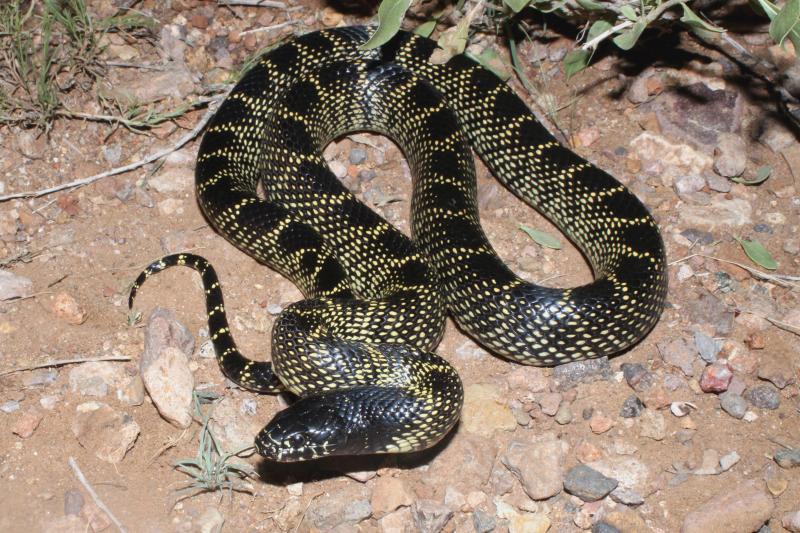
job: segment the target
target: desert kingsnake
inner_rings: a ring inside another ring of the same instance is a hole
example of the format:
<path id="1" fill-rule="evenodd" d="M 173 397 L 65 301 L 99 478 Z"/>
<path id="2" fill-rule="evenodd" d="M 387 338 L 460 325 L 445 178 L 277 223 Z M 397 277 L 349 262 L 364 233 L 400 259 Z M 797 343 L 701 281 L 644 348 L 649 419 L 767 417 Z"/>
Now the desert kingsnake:
<path id="1" fill-rule="evenodd" d="M 260 454 L 276 460 L 299 460 L 334 454 L 405 452 L 425 448 L 440 440 L 457 421 L 463 398 L 462 384 L 451 365 L 431 352 L 441 338 L 447 310 L 463 329 L 491 351 L 526 364 L 547 366 L 615 353 L 639 341 L 657 321 L 666 297 L 664 248 L 656 224 L 644 206 L 619 182 L 557 143 L 507 85 L 466 56 L 459 55 L 440 65 L 430 61 L 435 42 L 403 31 L 386 44 L 368 52 L 359 49 L 371 32 L 363 27 L 346 27 L 307 34 L 266 54 L 234 88 L 213 119 L 201 143 L 195 179 L 199 203 L 212 225 L 238 248 L 294 280 L 308 298 L 285 309 L 274 324 L 271 362 L 251 362 L 236 349 L 226 321 L 219 281 L 207 261 L 194 255 L 173 255 L 153 264 L 137 278 L 131 297 L 148 275 L 174 264 L 184 264 L 201 272 L 205 288 L 210 332 L 223 373 L 242 386 L 261 391 L 289 390 L 301 398 L 274 418 L 255 440 Z M 520 280 L 497 258 L 479 224 L 475 174 L 470 145 L 508 188 L 553 221 L 579 246 L 594 267 L 596 281 L 573 289 L 544 288 Z M 375 130 L 396 140 L 407 157 L 414 177 L 411 217 L 413 242 L 357 200 L 328 169 L 320 150 L 332 139 L 356 130 Z"/>

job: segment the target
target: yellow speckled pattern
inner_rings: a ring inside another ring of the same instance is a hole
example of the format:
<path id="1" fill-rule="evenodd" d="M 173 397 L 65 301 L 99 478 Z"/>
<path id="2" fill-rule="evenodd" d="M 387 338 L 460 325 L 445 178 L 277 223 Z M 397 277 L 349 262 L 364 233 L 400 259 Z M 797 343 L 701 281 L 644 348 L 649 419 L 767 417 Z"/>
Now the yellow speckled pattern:
<path id="1" fill-rule="evenodd" d="M 198 200 L 212 226 L 237 247 L 292 279 L 308 298 L 285 309 L 273 326 L 272 363 L 249 361 L 237 351 L 227 323 L 218 280 L 205 259 L 187 254 L 167 257 L 149 267 L 136 282 L 132 295 L 148 275 L 171 265 L 185 265 L 201 272 L 206 291 L 210 333 L 224 374 L 245 387 L 261 391 L 290 390 L 301 399 L 275 417 L 256 439 L 257 451 L 274 460 L 300 460 L 335 454 L 404 452 L 426 448 L 441 439 L 456 422 L 462 402 L 462 385 L 451 365 L 431 352 L 442 336 L 445 311 L 449 311 L 463 329 L 491 351 L 526 364 L 549 365 L 617 353 L 641 339 L 657 321 L 665 301 L 666 281 L 663 245 L 653 217 L 622 184 L 557 143 L 516 95 L 492 74 L 462 55 L 441 66 L 428 61 L 436 43 L 403 31 L 377 50 L 359 51 L 371 30 L 359 26 L 309 33 L 265 55 L 237 85 L 210 124 L 200 148 L 196 174 Z M 498 259 L 481 228 L 478 215 L 474 166 L 470 146 L 508 188 L 557 224 L 584 252 L 594 268 L 596 281 L 582 287 L 559 289 L 539 287 L 518 278 Z M 411 241 L 356 199 L 328 170 L 320 150 L 335 137 L 356 130 L 375 130 L 396 140 L 408 158 L 414 179 Z"/>

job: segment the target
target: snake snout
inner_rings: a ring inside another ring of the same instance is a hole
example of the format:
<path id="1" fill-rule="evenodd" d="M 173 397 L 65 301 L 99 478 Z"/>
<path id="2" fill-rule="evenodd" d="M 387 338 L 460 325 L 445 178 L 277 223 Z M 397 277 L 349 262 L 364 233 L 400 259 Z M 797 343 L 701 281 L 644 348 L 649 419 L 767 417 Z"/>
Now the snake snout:
<path id="1" fill-rule="evenodd" d="M 255 442 L 258 453 L 268 459 L 281 462 L 303 461 L 327 456 L 351 453 L 348 435 L 344 428 L 348 426 L 322 397 L 308 397 L 300 400 L 285 410 L 278 413 L 273 419 L 258 435 Z"/>

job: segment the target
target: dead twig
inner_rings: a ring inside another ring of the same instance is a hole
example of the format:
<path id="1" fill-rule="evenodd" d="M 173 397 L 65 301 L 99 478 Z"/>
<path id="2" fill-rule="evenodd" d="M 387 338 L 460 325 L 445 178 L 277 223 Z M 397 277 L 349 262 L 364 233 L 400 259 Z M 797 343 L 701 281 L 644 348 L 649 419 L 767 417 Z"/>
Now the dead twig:
<path id="1" fill-rule="evenodd" d="M 204 128 L 216 111 L 216 104 L 222 101 L 228 95 L 226 93 L 211 100 L 208 110 L 192 130 L 178 140 L 174 145 L 151 154 L 136 162 L 91 176 L 41 190 L 21 192 L 0 196 L 0 202 L 18 198 L 39 197 L 56 192 L 68 189 L 72 189 L 87 185 L 104 178 L 128 172 L 136 169 L 163 158 L 182 147 L 197 136 Z"/>
<path id="2" fill-rule="evenodd" d="M 272 0 L 218 0 L 218 5 L 223 6 L 240 6 L 263 7 L 268 7 L 281 9 L 285 9 L 288 7 L 285 3 Z"/>
<path id="3" fill-rule="evenodd" d="M 672 266 L 686 261 L 694 257 L 702 257 L 716 261 L 734 265 L 745 270 L 755 278 L 771 282 L 783 287 L 793 289 L 800 289 L 800 284 L 794 282 L 800 281 L 800 276 L 793 276 L 777 274 L 772 274 L 759 270 L 738 262 L 732 261 L 701 253 L 696 253 L 668 263 Z"/>
<path id="4" fill-rule="evenodd" d="M 126 529 L 110 510 L 102 501 L 87 480 L 77 464 L 74 458 L 70 456 L 68 459 L 68 463 L 76 477 L 90 495 L 97 506 L 99 508 L 107 515 L 121 533 L 127 533 Z"/>
<path id="5" fill-rule="evenodd" d="M 80 364 L 89 362 L 112 361 L 130 361 L 132 357 L 124 356 L 98 356 L 100 357 L 66 359 L 50 361 L 29 366 L 17 368 L 1 372 L 0 373 L 0 377 L 20 372 L 27 371 L 56 366 L 61 366 L 73 364 Z"/>
<path id="6" fill-rule="evenodd" d="M 256 28 L 240 32 L 240 35 L 244 35 L 261 32 L 274 30 L 294 25 L 301 24 L 301 21 L 297 20 L 290 20 L 284 22 L 264 27 Z"/>
<path id="7" fill-rule="evenodd" d="M 800 327 L 795 326 L 786 322 L 781 321 L 777 319 L 761 313 L 745 309 L 740 308 L 738 311 L 754 315 L 766 320 L 778 328 L 796 335 L 800 335 Z"/>

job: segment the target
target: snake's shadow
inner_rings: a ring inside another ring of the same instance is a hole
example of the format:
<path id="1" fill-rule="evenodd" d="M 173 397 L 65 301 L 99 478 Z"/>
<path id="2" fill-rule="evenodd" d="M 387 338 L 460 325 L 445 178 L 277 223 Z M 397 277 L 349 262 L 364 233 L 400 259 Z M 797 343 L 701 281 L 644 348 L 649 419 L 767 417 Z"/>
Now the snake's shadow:
<path id="1" fill-rule="evenodd" d="M 428 464 L 451 443 L 458 429 L 459 423 L 439 442 L 430 448 L 417 452 L 401 454 L 389 454 L 354 456 L 337 456 L 308 461 L 293 463 L 282 463 L 265 460 L 259 462 L 256 469 L 262 480 L 267 484 L 283 486 L 301 481 L 305 483 L 339 477 L 348 473 L 365 472 L 373 472 L 379 469 L 388 467 L 404 469 L 414 469 Z"/>

